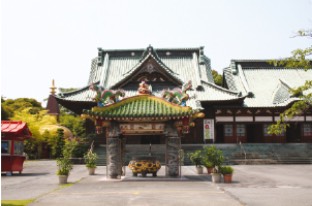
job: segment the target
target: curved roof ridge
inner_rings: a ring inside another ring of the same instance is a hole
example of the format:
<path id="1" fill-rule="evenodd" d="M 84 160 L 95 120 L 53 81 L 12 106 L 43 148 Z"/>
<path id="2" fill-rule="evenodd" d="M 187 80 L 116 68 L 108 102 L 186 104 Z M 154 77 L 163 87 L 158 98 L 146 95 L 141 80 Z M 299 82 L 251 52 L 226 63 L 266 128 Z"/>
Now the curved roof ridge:
<path id="1" fill-rule="evenodd" d="M 249 86 L 247 79 L 241 65 L 239 63 L 237 66 L 238 70 L 238 74 L 242 82 L 244 88 L 246 92 L 247 96 L 252 96 L 253 94 L 250 89 Z"/>
<path id="2" fill-rule="evenodd" d="M 278 104 L 286 101 L 291 98 L 290 97 L 289 89 L 291 88 L 286 82 L 281 79 L 279 79 L 279 82 L 277 86 L 272 95 L 272 103 L 274 104 Z"/>
<path id="3" fill-rule="evenodd" d="M 238 90 L 233 77 L 233 69 L 232 67 L 228 67 L 224 69 L 223 70 L 223 78 L 225 81 L 230 90 L 238 91 L 236 90 Z"/>
<path id="4" fill-rule="evenodd" d="M 208 82 L 207 82 L 203 80 L 201 80 L 202 83 L 214 88 L 215 88 L 231 95 L 233 95 L 240 96 L 241 94 L 241 92 L 236 92 L 225 88 L 215 84 Z"/>
<path id="5" fill-rule="evenodd" d="M 162 51 L 167 51 L 165 50 L 172 51 L 182 51 L 180 50 L 189 51 L 199 51 L 200 49 L 200 47 L 184 47 L 176 48 L 172 48 L 168 47 L 170 48 L 155 48 L 155 50 Z M 131 49 L 103 49 L 101 50 L 105 53 L 106 52 L 125 52 L 129 51 L 130 52 L 134 51 L 141 52 L 146 50 L 146 48 L 135 48 Z"/>
<path id="6" fill-rule="evenodd" d="M 74 95 L 86 90 L 89 90 L 90 85 L 93 84 L 99 85 L 98 84 L 101 82 L 99 81 L 92 83 L 91 84 L 76 90 L 75 91 L 67 92 L 62 92 L 58 93 L 61 95 L 56 95 L 56 97 L 62 97 L 62 98 L 67 96 Z"/>

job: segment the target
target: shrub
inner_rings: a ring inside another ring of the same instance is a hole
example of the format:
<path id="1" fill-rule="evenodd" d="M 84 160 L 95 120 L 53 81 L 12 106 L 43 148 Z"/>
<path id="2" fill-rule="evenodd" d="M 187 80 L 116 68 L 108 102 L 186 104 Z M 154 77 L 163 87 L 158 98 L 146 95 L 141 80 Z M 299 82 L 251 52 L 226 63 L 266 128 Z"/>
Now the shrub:
<path id="1" fill-rule="evenodd" d="M 231 166 L 221 166 L 220 168 L 220 172 L 223 174 L 231 174 L 235 171 L 234 170 Z"/>
<path id="2" fill-rule="evenodd" d="M 217 173 L 219 169 L 222 164 L 223 164 L 224 160 L 223 152 L 222 151 L 218 149 L 213 145 L 214 146 L 206 147 L 204 148 L 203 153 L 204 162 L 207 164 L 209 163 L 210 164 L 211 162 L 212 168 L 213 166 L 216 171 Z"/>
<path id="3" fill-rule="evenodd" d="M 84 156 L 84 158 L 86 165 L 87 168 L 96 168 L 96 162 L 98 158 L 96 153 L 93 153 L 92 148 L 91 146 L 91 148 Z"/>
<path id="4" fill-rule="evenodd" d="M 201 165 L 202 163 L 202 151 L 200 150 L 196 150 L 196 151 L 188 153 L 188 156 L 192 163 L 193 163 L 197 166 Z"/>
<path id="5" fill-rule="evenodd" d="M 68 156 L 63 156 L 65 157 L 58 158 L 57 161 L 58 170 L 57 171 L 57 175 L 69 175 L 70 172 L 73 168 L 73 166 Z"/>

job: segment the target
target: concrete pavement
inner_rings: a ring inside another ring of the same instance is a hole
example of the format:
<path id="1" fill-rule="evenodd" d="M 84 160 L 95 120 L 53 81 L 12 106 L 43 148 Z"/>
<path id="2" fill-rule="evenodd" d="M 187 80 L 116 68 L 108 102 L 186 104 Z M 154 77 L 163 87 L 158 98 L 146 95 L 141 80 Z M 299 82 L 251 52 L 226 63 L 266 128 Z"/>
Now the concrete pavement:
<path id="1" fill-rule="evenodd" d="M 164 176 L 165 170 L 164 166 L 159 172 L 159 177 L 156 179 L 152 177 L 143 178 L 141 177 L 132 177 L 131 173 L 127 169 L 126 176 L 120 181 L 110 181 L 106 180 L 106 167 L 102 166 L 98 167 L 94 176 L 89 176 L 84 165 L 75 165 L 74 169 L 69 177 L 69 182 L 74 184 L 67 187 L 60 187 L 58 184 L 58 178 L 56 174 L 56 165 L 55 161 L 27 161 L 22 175 L 15 174 L 12 176 L 2 176 L 2 200 L 17 199 L 36 199 L 32 206 L 41 205 L 107 205 L 121 206 L 132 205 L 158 205 L 162 204 L 169 205 L 225 205 L 229 206 L 244 205 L 293 205 L 312 206 L 312 165 L 235 165 L 234 184 L 213 184 L 209 175 L 205 174 L 201 175 L 196 175 L 194 166 L 186 166 L 182 167 L 182 172 L 183 176 L 180 178 L 167 178 Z"/>

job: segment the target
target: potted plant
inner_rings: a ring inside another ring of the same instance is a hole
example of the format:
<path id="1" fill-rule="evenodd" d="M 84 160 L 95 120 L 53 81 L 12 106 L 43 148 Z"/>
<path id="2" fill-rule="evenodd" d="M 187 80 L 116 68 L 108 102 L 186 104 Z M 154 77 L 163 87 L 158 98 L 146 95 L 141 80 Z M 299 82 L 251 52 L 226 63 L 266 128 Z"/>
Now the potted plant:
<path id="1" fill-rule="evenodd" d="M 98 158 L 97 154 L 95 153 L 93 153 L 93 148 L 91 145 L 91 148 L 84 156 L 85 163 L 87 168 L 88 168 L 89 172 L 89 175 L 94 175 L 95 173 L 96 166 L 96 162 Z"/>
<path id="2" fill-rule="evenodd" d="M 213 168 L 211 175 L 212 175 L 212 182 L 217 183 L 221 181 L 221 178 L 220 167 L 224 161 L 223 151 L 222 153 L 222 151 L 218 149 L 213 145 L 214 146 L 206 147 L 204 149 L 204 156 L 205 162 L 209 162 L 212 164 Z"/>
<path id="3" fill-rule="evenodd" d="M 207 173 L 210 174 L 212 173 L 213 169 L 214 168 L 213 163 L 212 164 L 209 160 L 205 159 L 204 158 L 203 163 L 207 170 Z"/>
<path id="4" fill-rule="evenodd" d="M 57 161 L 58 171 L 57 169 L 57 174 L 59 177 L 59 183 L 62 184 L 66 184 L 67 182 L 68 177 L 71 170 L 72 170 L 73 166 L 68 156 L 63 156 L 65 157 L 58 158 Z"/>
<path id="5" fill-rule="evenodd" d="M 203 174 L 203 167 L 201 166 L 202 162 L 202 151 L 200 150 L 196 150 L 196 151 L 189 153 L 188 152 L 188 156 L 192 163 L 195 164 L 197 172 L 197 174 Z"/>
<path id="6" fill-rule="evenodd" d="M 222 173 L 224 181 L 224 183 L 232 183 L 232 177 L 234 170 L 231 166 L 224 166 L 220 167 L 220 172 Z"/>

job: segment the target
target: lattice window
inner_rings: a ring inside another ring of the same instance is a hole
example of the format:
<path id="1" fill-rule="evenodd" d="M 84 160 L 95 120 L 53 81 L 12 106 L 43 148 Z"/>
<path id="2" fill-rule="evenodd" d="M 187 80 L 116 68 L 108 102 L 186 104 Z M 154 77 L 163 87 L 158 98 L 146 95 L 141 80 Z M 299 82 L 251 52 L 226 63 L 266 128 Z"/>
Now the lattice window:
<path id="1" fill-rule="evenodd" d="M 312 136 L 312 123 L 304 123 L 303 126 L 303 136 Z"/>
<path id="2" fill-rule="evenodd" d="M 246 135 L 246 128 L 245 124 L 237 124 L 236 127 L 236 135 L 240 137 L 245 137 Z"/>
<path id="3" fill-rule="evenodd" d="M 231 124 L 225 124 L 224 127 L 224 136 L 227 137 L 232 137 L 233 135 L 233 125 Z"/>

